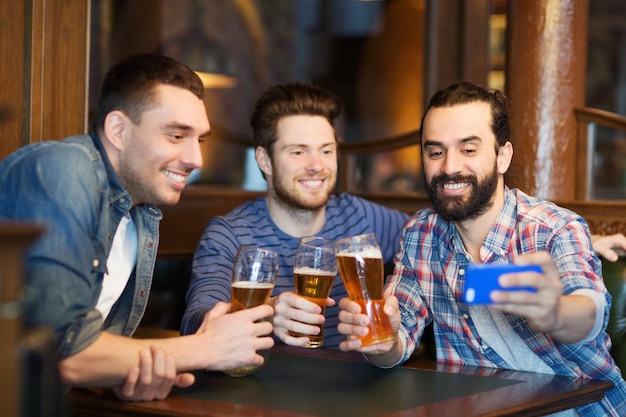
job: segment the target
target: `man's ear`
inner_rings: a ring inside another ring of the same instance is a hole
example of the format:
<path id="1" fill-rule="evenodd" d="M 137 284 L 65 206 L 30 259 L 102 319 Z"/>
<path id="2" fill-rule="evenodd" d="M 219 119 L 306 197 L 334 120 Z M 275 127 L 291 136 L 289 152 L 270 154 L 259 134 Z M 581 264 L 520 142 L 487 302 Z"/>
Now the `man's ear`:
<path id="1" fill-rule="evenodd" d="M 123 112 L 115 109 L 106 115 L 104 123 L 104 135 L 106 140 L 118 151 L 123 149 L 125 143 L 124 139 L 130 119 Z"/>
<path id="2" fill-rule="evenodd" d="M 505 144 L 498 149 L 497 160 L 497 164 L 498 174 L 505 174 L 507 171 L 511 163 L 513 154 L 513 147 L 510 141 Z"/>
<path id="3" fill-rule="evenodd" d="M 272 164 L 271 159 L 268 154 L 266 148 L 259 146 L 255 150 L 255 154 L 258 165 L 261 171 L 267 176 L 272 176 Z"/>

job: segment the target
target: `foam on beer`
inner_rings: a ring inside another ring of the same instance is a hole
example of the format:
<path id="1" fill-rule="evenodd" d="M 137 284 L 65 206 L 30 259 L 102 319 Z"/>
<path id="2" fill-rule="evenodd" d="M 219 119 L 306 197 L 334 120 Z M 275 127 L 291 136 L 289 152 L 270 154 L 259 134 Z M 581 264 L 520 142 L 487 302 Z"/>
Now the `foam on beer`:
<path id="1" fill-rule="evenodd" d="M 253 288 L 258 289 L 269 288 L 273 288 L 274 284 L 273 283 L 269 283 L 250 281 L 236 281 L 232 283 L 232 286 L 238 288 Z"/>
<path id="2" fill-rule="evenodd" d="M 357 252 L 341 252 L 337 254 L 338 256 L 353 257 L 360 257 L 376 259 L 382 259 L 382 254 L 381 249 L 373 246 L 368 246 L 363 248 Z"/>
<path id="3" fill-rule="evenodd" d="M 309 267 L 304 266 L 306 267 L 299 267 L 296 269 L 294 269 L 294 274 L 310 275 L 325 276 L 331 276 L 333 277 L 337 275 L 337 273 L 333 272 L 316 269 Z"/>

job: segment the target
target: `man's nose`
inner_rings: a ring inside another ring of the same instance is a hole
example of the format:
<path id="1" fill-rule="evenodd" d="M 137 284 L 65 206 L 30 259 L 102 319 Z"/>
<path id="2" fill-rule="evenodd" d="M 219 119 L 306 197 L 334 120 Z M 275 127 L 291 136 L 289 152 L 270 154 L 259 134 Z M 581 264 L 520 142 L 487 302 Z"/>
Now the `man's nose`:
<path id="1" fill-rule="evenodd" d="M 452 152 L 448 152 L 445 156 L 444 162 L 442 168 L 444 173 L 448 175 L 452 175 L 457 173 L 461 171 L 461 160 L 460 156 Z"/>
<path id="2" fill-rule="evenodd" d="M 186 145 L 181 160 L 183 164 L 193 169 L 201 168 L 203 163 L 202 153 L 201 151 L 200 142 L 196 140 L 190 139 Z"/>
<path id="3" fill-rule="evenodd" d="M 323 169 L 323 165 L 321 161 L 321 157 L 317 154 L 315 153 L 311 153 L 307 158 L 307 162 L 306 167 L 307 171 L 319 172 Z"/>

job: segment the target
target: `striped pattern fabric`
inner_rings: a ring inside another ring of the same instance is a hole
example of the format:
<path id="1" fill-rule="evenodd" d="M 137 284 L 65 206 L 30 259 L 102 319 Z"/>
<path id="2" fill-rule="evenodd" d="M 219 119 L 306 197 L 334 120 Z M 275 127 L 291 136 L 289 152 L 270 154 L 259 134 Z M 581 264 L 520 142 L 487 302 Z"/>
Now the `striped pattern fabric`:
<path id="1" fill-rule="evenodd" d="M 210 220 L 201 238 L 194 257 L 190 287 L 186 296 L 187 306 L 181 326 L 181 333 L 188 334 L 195 332 L 201 324 L 205 313 L 220 301 L 230 301 L 230 284 L 232 267 L 239 245 L 253 245 L 278 252 L 280 256 L 280 265 L 273 296 L 294 289 L 293 273 L 294 257 L 300 239 L 285 233 L 276 226 L 269 215 L 265 196 L 246 203 L 224 216 L 220 216 Z M 326 209 L 326 222 L 323 229 L 316 235 L 335 240 L 339 238 L 375 232 L 383 253 L 384 262 L 391 263 L 399 245 L 400 233 L 409 215 L 399 212 L 346 193 L 330 196 Z M 326 318 L 324 334 L 324 348 L 337 348 L 344 337 L 337 332 L 338 314 L 338 306 L 326 308 Z M 339 276 L 337 276 L 330 295 L 337 302 L 347 294 Z"/>

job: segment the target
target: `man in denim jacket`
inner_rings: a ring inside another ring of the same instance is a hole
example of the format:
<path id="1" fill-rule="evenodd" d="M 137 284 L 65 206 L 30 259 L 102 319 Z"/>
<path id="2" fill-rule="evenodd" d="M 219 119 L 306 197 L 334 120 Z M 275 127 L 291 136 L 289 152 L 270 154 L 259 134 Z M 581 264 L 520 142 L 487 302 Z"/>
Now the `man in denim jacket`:
<path id="1" fill-rule="evenodd" d="M 202 165 L 200 142 L 211 132 L 203 100 L 203 84 L 192 70 L 170 58 L 158 55 L 142 54 L 130 57 L 113 66 L 106 75 L 98 99 L 96 134 L 70 137 L 63 141 L 38 143 L 21 148 L 0 163 L 0 220 L 32 221 L 44 224 L 48 231 L 28 251 L 25 261 L 24 319 L 29 327 L 46 326 L 52 328 L 58 348 L 58 368 L 62 381 L 71 386 L 95 386 L 112 387 L 119 398 L 126 400 L 152 400 L 166 397 L 173 385 L 185 387 L 193 384 L 193 375 L 184 372 L 195 369 L 225 370 L 240 366 L 262 364 L 263 358 L 255 351 L 273 346 L 271 323 L 261 320 L 272 315 L 272 309 L 268 305 L 227 315 L 229 305 L 223 302 L 207 313 L 200 329 L 193 335 L 168 339 L 130 339 L 146 308 L 158 246 L 158 230 L 162 212 L 155 206 L 176 204 L 191 172 Z"/>

